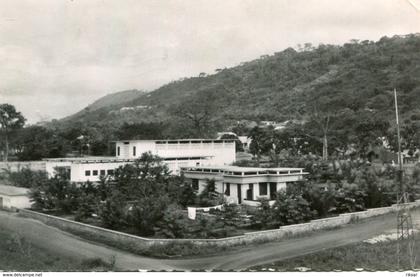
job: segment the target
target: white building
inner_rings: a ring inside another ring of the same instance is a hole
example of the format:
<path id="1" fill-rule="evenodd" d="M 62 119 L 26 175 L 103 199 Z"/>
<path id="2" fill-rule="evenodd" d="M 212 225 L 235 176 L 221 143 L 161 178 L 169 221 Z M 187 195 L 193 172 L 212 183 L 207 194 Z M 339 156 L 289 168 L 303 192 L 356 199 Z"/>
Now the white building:
<path id="1" fill-rule="evenodd" d="M 236 155 L 235 148 L 235 140 L 222 140 L 218 139 L 214 140 L 210 139 L 183 139 L 179 140 L 136 140 L 116 141 L 116 157 L 124 159 L 137 159 L 143 152 L 150 152 L 163 158 L 189 158 L 194 157 L 207 158 L 210 165 L 227 165 L 235 162 Z"/>
<path id="2" fill-rule="evenodd" d="M 30 208 L 31 204 L 28 193 L 29 193 L 29 189 L 25 188 L 16 187 L 12 186 L 0 185 L 0 209 L 5 209 L 10 210 L 17 209 Z"/>
<path id="3" fill-rule="evenodd" d="M 72 182 L 84 182 L 88 181 L 95 182 L 99 181 L 101 176 L 111 175 L 116 168 L 132 162 L 146 152 L 150 152 L 161 157 L 173 174 L 180 174 L 180 168 L 184 167 L 204 165 L 227 165 L 233 163 L 236 157 L 235 148 L 235 142 L 231 140 L 184 139 L 180 140 L 125 140 L 116 142 L 116 157 L 91 157 L 69 158 L 45 159 L 46 165 L 46 170 L 51 178 L 56 174 L 56 169 L 65 170 L 69 175 Z"/>
<path id="4" fill-rule="evenodd" d="M 217 192 L 224 194 L 227 201 L 233 203 L 249 205 L 254 206 L 258 205 L 258 200 L 263 198 L 271 200 L 275 199 L 276 192 L 282 189 L 285 189 L 287 185 L 297 181 L 303 180 L 304 176 L 309 173 L 303 172 L 303 168 L 252 168 L 232 166 L 198 166 L 194 167 L 185 167 L 181 169 L 185 177 L 191 180 L 193 188 L 199 193 L 207 186 L 207 181 L 213 179 L 215 182 Z"/>

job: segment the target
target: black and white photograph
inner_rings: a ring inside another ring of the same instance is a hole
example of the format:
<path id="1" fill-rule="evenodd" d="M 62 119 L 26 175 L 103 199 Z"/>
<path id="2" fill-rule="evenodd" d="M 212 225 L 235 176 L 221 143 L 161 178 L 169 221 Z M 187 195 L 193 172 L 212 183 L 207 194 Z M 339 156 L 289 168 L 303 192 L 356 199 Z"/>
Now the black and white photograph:
<path id="1" fill-rule="evenodd" d="M 420 0 L 0 0 L 0 277 L 45 277 L 65 274 L 136 275 L 158 272 L 168 275 L 178 272 L 268 275 L 279 274 L 335 274 L 375 275 L 380 272 L 403 277 L 417 277 L 420 259 Z"/>

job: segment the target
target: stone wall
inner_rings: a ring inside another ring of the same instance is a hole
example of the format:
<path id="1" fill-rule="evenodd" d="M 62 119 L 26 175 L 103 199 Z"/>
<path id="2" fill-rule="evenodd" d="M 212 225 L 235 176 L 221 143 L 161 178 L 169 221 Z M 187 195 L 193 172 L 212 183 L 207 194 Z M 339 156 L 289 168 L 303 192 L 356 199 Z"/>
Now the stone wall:
<path id="1" fill-rule="evenodd" d="M 231 246 L 244 244 L 244 236 L 240 236 L 218 239 L 152 239 L 128 234 L 78 222 L 29 210 L 25 209 L 22 209 L 18 211 L 20 216 L 27 217 L 38 220 L 46 224 L 79 236 L 89 240 L 100 242 L 108 245 L 142 254 L 147 254 L 152 247 L 166 246 L 175 244 L 182 245 L 209 247 L 220 246 Z"/>
<path id="2" fill-rule="evenodd" d="M 397 206 L 393 205 L 389 207 L 370 209 L 366 211 L 343 214 L 333 217 L 323 219 L 313 220 L 307 223 L 283 226 L 278 229 L 245 233 L 244 235 L 219 239 L 151 239 L 132 235 L 69 220 L 28 210 L 23 209 L 19 211 L 20 215 L 38 220 L 46 224 L 91 240 L 100 242 L 137 253 L 146 254 L 154 247 L 161 247 L 173 245 L 183 245 L 203 247 L 225 247 L 273 241 L 293 237 L 319 230 L 326 230 L 343 226 L 361 219 L 382 215 L 397 211 Z M 420 200 L 406 204 L 410 208 L 415 208 L 420 206 Z"/>

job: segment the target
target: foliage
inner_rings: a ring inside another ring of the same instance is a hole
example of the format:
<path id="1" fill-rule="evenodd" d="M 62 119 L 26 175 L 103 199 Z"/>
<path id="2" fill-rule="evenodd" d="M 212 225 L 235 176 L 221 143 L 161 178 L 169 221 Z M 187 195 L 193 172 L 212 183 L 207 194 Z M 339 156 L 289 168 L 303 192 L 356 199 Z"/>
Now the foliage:
<path id="1" fill-rule="evenodd" d="M 316 211 L 318 218 L 323 218 L 328 216 L 334 212 L 337 204 L 337 199 L 336 201 L 337 193 L 334 188 L 330 187 L 325 190 L 315 186 L 310 186 L 307 191 L 302 195 L 310 204 L 310 209 Z"/>
<path id="2" fill-rule="evenodd" d="M 119 139 L 123 139 L 127 140 L 130 139 L 141 139 L 145 140 L 149 139 L 160 139 L 164 136 L 162 130 L 165 126 L 161 123 L 152 123 L 154 122 L 147 123 L 141 122 L 139 123 L 132 123 L 134 124 L 125 123 L 117 130 L 115 135 Z"/>
<path id="3" fill-rule="evenodd" d="M 277 227 L 276 224 L 278 222 L 273 219 L 274 215 L 272 210 L 267 199 L 261 199 L 260 201 L 260 205 L 257 210 L 253 217 L 253 224 L 261 229 L 269 229 Z"/>
<path id="4" fill-rule="evenodd" d="M 70 152 L 70 149 L 68 145 L 68 141 L 61 137 L 51 130 L 46 129 L 45 127 L 37 126 L 30 126 L 17 131 L 14 135 L 15 141 L 13 145 L 16 150 L 18 159 L 22 161 L 27 161 L 40 160 L 44 158 L 52 158 L 63 157 L 68 152 Z"/>
<path id="5" fill-rule="evenodd" d="M 82 122 L 90 128 L 116 130 L 126 122 L 131 124 L 150 123 L 162 124 L 163 137 L 177 137 L 212 136 L 218 131 L 234 128 L 238 134 L 247 134 L 246 126 L 238 126 L 238 122 L 246 120 L 256 122 L 263 120 L 284 121 L 293 119 L 301 121 L 298 125 L 303 125 L 301 133 L 309 136 L 296 136 L 304 140 L 309 139 L 318 141 L 311 153 L 322 154 L 322 143 L 319 142 L 324 124 L 318 124 L 320 116 L 329 114 L 328 143 L 328 154 L 352 152 L 354 145 L 361 156 L 367 155 L 366 143 L 394 127 L 393 96 L 389 91 L 396 87 L 399 95 L 402 129 L 406 126 L 418 125 L 420 81 L 417 65 L 419 61 L 418 48 L 420 44 L 420 36 L 416 34 L 402 36 L 384 37 L 375 42 L 353 40 L 340 46 L 321 44 L 317 47 L 289 48 L 271 55 L 265 55 L 234 67 L 217 69 L 215 73 L 177 80 L 148 93 L 140 94 L 126 102 L 120 99 L 96 109 L 82 112 L 61 121 L 51 123 L 50 126 L 68 129 Z M 412 148 L 419 131 L 413 135 L 410 127 L 402 133 L 408 149 Z M 315 104 L 317 100 L 329 106 L 321 107 Z M 317 106 L 319 117 L 314 117 L 314 106 Z M 392 122 L 391 126 L 383 126 L 384 122 Z M 145 109 L 135 109 L 140 105 L 149 108 Z M 132 109 L 120 110 L 125 107 L 132 107 Z M 331 109 L 339 111 L 334 113 Z"/>
<path id="6" fill-rule="evenodd" d="M 34 171 L 25 167 L 15 172 L 8 169 L 4 171 L 3 177 L 5 184 L 18 187 L 22 187 L 29 188 L 35 186 L 39 186 L 46 182 L 47 182 L 48 178 L 47 173 L 42 171 Z"/>
<path id="7" fill-rule="evenodd" d="M 67 177 L 60 173 L 57 174 L 57 175 L 49 179 L 44 182 L 37 183 L 33 183 L 30 190 L 30 198 L 34 201 L 33 206 L 35 209 L 46 210 L 56 210 L 61 211 L 65 213 L 69 213 L 78 208 L 80 203 L 79 195 L 80 191 L 75 184 L 70 182 Z"/>
<path id="8" fill-rule="evenodd" d="M 184 238 L 188 232 L 191 228 L 190 224 L 190 220 L 186 217 L 185 212 L 182 211 L 179 206 L 173 204 L 168 206 L 164 213 L 163 217 L 159 225 L 158 234 L 168 238 Z"/>
<path id="9" fill-rule="evenodd" d="M 250 131 L 249 136 L 252 140 L 249 147 L 250 153 L 257 157 L 257 162 L 259 163 L 261 155 L 262 155 L 269 152 L 272 148 L 273 142 L 271 129 L 264 129 L 257 127 L 255 127 Z"/>
<path id="10" fill-rule="evenodd" d="M 278 191 L 276 201 L 273 206 L 273 219 L 279 226 L 285 225 L 296 224 L 306 222 L 316 217 L 316 211 L 311 210 L 309 202 L 305 199 L 299 194 L 292 193 L 288 193 L 285 191 Z"/>
<path id="11" fill-rule="evenodd" d="M 21 113 L 17 111 L 13 105 L 7 104 L 0 104 L 0 133 L 2 137 L 3 147 L 3 158 L 6 162 L 8 160 L 9 150 L 9 138 L 11 133 L 23 127 L 26 120 Z"/>
<path id="12" fill-rule="evenodd" d="M 108 195 L 105 201 L 102 202 L 99 209 L 99 214 L 101 221 L 105 227 L 113 229 L 122 229 L 128 226 L 127 219 L 126 221 L 128 209 L 126 205 L 125 196 L 120 191 L 115 191 L 111 193 L 113 194 Z"/>
<path id="13" fill-rule="evenodd" d="M 206 207 L 215 206 L 220 204 L 223 202 L 222 197 L 217 191 L 216 193 L 216 184 L 214 179 L 207 179 L 207 184 L 201 193 L 198 195 L 197 200 L 197 205 L 204 207 Z"/>
<path id="14" fill-rule="evenodd" d="M 335 213 L 347 213 L 352 212 L 361 211 L 365 210 L 365 205 L 364 198 L 366 197 L 366 193 L 358 188 L 357 186 L 353 185 L 347 185 L 337 191 L 337 195 L 335 199 L 336 203 Z"/>

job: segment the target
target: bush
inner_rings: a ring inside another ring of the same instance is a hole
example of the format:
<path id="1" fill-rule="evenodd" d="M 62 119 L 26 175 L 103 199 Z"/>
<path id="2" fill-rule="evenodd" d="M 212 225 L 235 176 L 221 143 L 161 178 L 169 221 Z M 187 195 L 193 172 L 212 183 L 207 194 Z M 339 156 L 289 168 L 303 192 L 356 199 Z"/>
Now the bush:
<path id="1" fill-rule="evenodd" d="M 41 185 L 48 181 L 48 177 L 46 172 L 40 171 L 33 171 L 27 168 L 23 168 L 16 172 L 13 172 L 9 170 L 4 170 L 4 179 L 6 184 L 12 186 L 30 188 Z"/>

